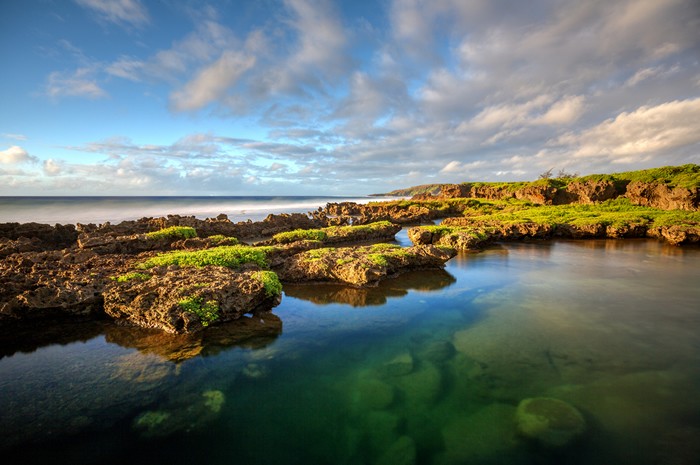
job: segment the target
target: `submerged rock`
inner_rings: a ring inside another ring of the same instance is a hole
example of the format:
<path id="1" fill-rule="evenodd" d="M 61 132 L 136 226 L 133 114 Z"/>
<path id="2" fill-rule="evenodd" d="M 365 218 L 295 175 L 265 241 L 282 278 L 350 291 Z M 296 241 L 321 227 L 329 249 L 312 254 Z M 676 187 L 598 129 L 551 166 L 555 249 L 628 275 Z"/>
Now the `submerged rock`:
<path id="1" fill-rule="evenodd" d="M 412 372 L 414 367 L 414 362 L 413 358 L 409 352 L 405 352 L 398 355 L 391 360 L 382 365 L 379 370 L 380 374 L 391 377 L 394 376 L 401 376 L 406 375 Z"/>
<path id="2" fill-rule="evenodd" d="M 204 392 L 199 396 L 187 396 L 157 410 L 146 411 L 137 416 L 132 423 L 132 428 L 142 436 L 147 438 L 164 437 L 177 433 L 188 432 L 195 430 L 201 430 L 217 418 L 225 401 L 225 396 L 223 392 L 218 390 L 209 390 Z"/>
<path id="3" fill-rule="evenodd" d="M 402 436 L 388 447 L 386 451 L 382 454 L 376 463 L 379 465 L 412 465 L 416 463 L 416 446 L 414 440 L 408 436 Z"/>
<path id="4" fill-rule="evenodd" d="M 388 384 L 376 379 L 363 379 L 358 384 L 356 389 L 358 405 L 361 410 L 380 410 L 385 409 L 391 405 L 394 401 L 394 388 Z"/>
<path id="5" fill-rule="evenodd" d="M 484 464 L 520 463 L 517 459 L 519 455 L 526 456 L 518 453 L 518 445 L 515 439 L 516 432 L 513 422 L 515 408 L 509 405 L 500 403 L 493 403 L 468 416 L 455 416 L 442 430 L 442 435 L 445 446 L 445 451 L 437 461 L 440 465 L 473 463 Z"/>
<path id="6" fill-rule="evenodd" d="M 516 413 L 516 423 L 519 433 L 525 437 L 536 441 L 545 447 L 556 448 L 566 446 L 586 431 L 586 422 L 582 415 L 575 407 L 561 400 L 542 397 L 544 398 L 528 398 L 519 403 Z"/>

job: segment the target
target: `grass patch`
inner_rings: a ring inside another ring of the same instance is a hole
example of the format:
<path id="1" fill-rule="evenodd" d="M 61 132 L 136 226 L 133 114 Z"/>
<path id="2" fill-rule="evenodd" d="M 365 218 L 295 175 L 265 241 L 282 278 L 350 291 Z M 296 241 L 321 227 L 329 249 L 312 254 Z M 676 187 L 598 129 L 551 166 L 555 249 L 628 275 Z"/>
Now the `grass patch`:
<path id="1" fill-rule="evenodd" d="M 267 253 L 273 251 L 275 247 L 254 247 L 237 245 L 235 246 L 224 246 L 201 250 L 193 251 L 176 251 L 164 253 L 151 258 L 137 266 L 142 269 L 147 269 L 158 266 L 164 266 L 177 265 L 183 267 L 201 267 L 209 265 L 221 266 L 233 269 L 237 269 L 245 264 L 252 263 L 264 268 L 268 268 L 267 257 Z"/>
<path id="2" fill-rule="evenodd" d="M 143 273 L 136 272 L 133 272 L 122 275 L 109 278 L 119 283 L 128 282 L 134 280 L 145 281 L 150 279 L 151 275 Z"/>
<path id="3" fill-rule="evenodd" d="M 219 306 L 217 301 L 211 300 L 205 302 L 203 298 L 190 296 L 183 299 L 178 302 L 179 306 L 185 311 L 192 313 L 198 316 L 203 326 L 206 327 L 219 318 Z"/>
<path id="4" fill-rule="evenodd" d="M 275 234 L 272 238 L 275 242 L 285 244 L 303 240 L 324 241 L 327 237 L 326 232 L 322 229 L 297 229 L 297 230 Z"/>
<path id="5" fill-rule="evenodd" d="M 279 279 L 277 274 L 271 271 L 259 271 L 254 273 L 253 273 L 252 277 L 262 283 L 264 287 L 266 297 L 272 297 L 281 295 L 282 291 L 282 285 Z"/>
<path id="6" fill-rule="evenodd" d="M 160 230 L 147 233 L 146 236 L 149 239 L 155 240 L 164 239 L 184 239 L 198 237 L 195 229 L 191 227 L 181 226 L 173 226 Z"/>
<path id="7" fill-rule="evenodd" d="M 528 223 L 547 224 L 553 226 L 565 224 L 577 226 L 600 224 L 607 226 L 652 225 L 662 226 L 679 225 L 693 225 L 700 224 L 700 212 L 687 212 L 675 210 L 661 210 L 653 208 L 633 205 L 624 197 L 592 205 L 585 205 L 573 204 L 554 206 L 523 206 L 489 214 L 470 214 L 469 218 L 475 222 Z"/>

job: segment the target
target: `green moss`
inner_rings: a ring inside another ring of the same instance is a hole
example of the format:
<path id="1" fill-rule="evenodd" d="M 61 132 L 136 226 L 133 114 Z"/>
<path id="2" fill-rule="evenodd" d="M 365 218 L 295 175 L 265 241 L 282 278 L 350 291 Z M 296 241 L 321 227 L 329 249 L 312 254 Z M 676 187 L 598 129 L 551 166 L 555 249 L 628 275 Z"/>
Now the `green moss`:
<path id="1" fill-rule="evenodd" d="M 280 233 L 273 236 L 272 240 L 278 243 L 285 244 L 303 240 L 322 241 L 326 239 L 327 235 L 325 231 L 321 229 L 298 229 L 293 231 Z"/>
<path id="2" fill-rule="evenodd" d="M 157 266 L 164 266 L 177 265 L 183 267 L 200 267 L 210 265 L 221 266 L 234 269 L 240 268 L 243 264 L 252 263 L 264 268 L 268 268 L 267 259 L 267 254 L 275 250 L 274 247 L 253 247 L 236 245 L 238 246 L 224 246 L 201 250 L 193 251 L 176 251 L 164 253 L 149 259 L 137 266 L 142 269 L 148 269 Z"/>
<path id="3" fill-rule="evenodd" d="M 146 234 L 146 238 L 154 240 L 163 239 L 184 239 L 198 237 L 195 229 L 191 227 L 181 226 L 173 226 L 157 231 L 151 232 Z"/>
<path id="4" fill-rule="evenodd" d="M 238 245 L 239 243 L 238 239 L 234 237 L 231 237 L 223 235 L 214 235 L 207 238 L 213 243 L 220 246 L 227 245 Z"/>
<path id="5" fill-rule="evenodd" d="M 179 306 L 185 311 L 195 314 L 200 320 L 203 326 L 206 327 L 219 318 L 219 306 L 217 301 L 211 300 L 205 302 L 203 298 L 190 296 L 183 299 L 178 302 Z"/>
<path id="6" fill-rule="evenodd" d="M 253 278 L 257 280 L 263 284 L 265 291 L 266 297 L 272 297 L 280 295 L 282 292 L 282 285 L 279 279 L 277 274 L 271 271 L 259 271 L 252 274 Z"/>
<path id="7" fill-rule="evenodd" d="M 400 246 L 396 244 L 384 243 L 380 243 L 370 246 L 370 250 L 373 252 L 384 252 L 398 249 L 402 248 Z"/>
<path id="8" fill-rule="evenodd" d="M 326 256 L 327 256 L 335 252 L 337 250 L 334 248 L 320 248 L 318 249 L 314 249 L 304 252 L 304 256 L 307 260 L 312 261 L 319 260 Z"/>
<path id="9" fill-rule="evenodd" d="M 128 282 L 132 280 L 136 280 L 145 281 L 150 279 L 151 275 L 143 273 L 133 272 L 122 275 L 109 278 L 120 283 Z"/>
<path id="10" fill-rule="evenodd" d="M 366 256 L 371 262 L 372 262 L 379 266 L 385 267 L 389 265 L 388 264 L 387 256 L 383 254 L 375 253 L 371 253 Z"/>

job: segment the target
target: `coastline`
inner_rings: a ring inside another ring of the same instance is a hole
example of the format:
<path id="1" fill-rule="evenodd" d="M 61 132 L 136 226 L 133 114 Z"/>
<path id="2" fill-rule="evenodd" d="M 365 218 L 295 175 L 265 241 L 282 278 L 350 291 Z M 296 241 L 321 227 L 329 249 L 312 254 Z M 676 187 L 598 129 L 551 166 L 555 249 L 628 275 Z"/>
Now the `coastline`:
<path id="1" fill-rule="evenodd" d="M 250 313 L 268 312 L 281 302 L 283 285 L 303 283 L 325 283 L 356 287 L 375 286 L 381 281 L 411 270 L 441 269 L 459 251 L 477 251 L 495 242 L 556 239 L 651 238 L 679 246 L 700 245 L 700 217 L 697 188 L 683 191 L 664 185 L 620 189 L 612 180 L 595 179 L 587 183 L 569 184 L 554 188 L 548 183 L 493 190 L 492 186 L 475 190 L 474 185 L 444 185 L 436 195 L 423 193 L 411 199 L 360 202 L 330 202 L 309 212 L 269 214 L 262 220 L 232 221 L 226 214 L 205 218 L 173 214 L 163 217 L 148 217 L 116 223 L 51 225 L 36 223 L 0 223 L 0 288 L 0 327 L 26 321 L 46 321 L 56 318 L 111 318 L 121 324 L 155 329 L 176 334 L 195 333 Z M 405 248 L 391 243 L 404 226 L 413 245 Z M 686 207 L 661 209 L 648 204 Z"/>

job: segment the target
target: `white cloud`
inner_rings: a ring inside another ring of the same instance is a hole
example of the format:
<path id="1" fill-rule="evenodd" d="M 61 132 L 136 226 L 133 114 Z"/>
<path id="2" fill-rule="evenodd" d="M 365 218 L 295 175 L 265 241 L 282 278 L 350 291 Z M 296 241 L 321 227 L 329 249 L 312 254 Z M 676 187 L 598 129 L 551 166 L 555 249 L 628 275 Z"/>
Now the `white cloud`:
<path id="1" fill-rule="evenodd" d="M 14 146 L 8 147 L 8 149 L 0 151 L 0 163 L 5 164 L 16 164 L 28 162 L 38 162 L 38 158 L 30 155 L 26 150 L 19 146 Z"/>
<path id="2" fill-rule="evenodd" d="M 11 139 L 21 141 L 26 141 L 28 137 L 22 134 L 8 133 L 4 133 L 0 135 L 0 136 L 6 139 Z"/>
<path id="3" fill-rule="evenodd" d="M 700 144 L 700 98 L 669 102 L 655 106 L 643 106 L 630 113 L 624 112 L 615 117 L 589 129 L 576 133 L 568 133 L 553 141 L 550 145 L 567 147 L 576 157 L 606 157 L 612 160 L 631 160 L 683 147 L 688 147 Z"/>
<path id="4" fill-rule="evenodd" d="M 56 176 L 63 173 L 65 167 L 65 163 L 59 160 L 48 159 L 44 161 L 43 166 L 44 173 L 49 176 Z"/>
<path id="5" fill-rule="evenodd" d="M 53 72 L 48 75 L 45 92 L 51 99 L 56 100 L 63 97 L 86 97 L 92 99 L 104 98 L 108 96 L 107 92 L 101 88 L 94 76 L 96 70 L 89 68 L 80 68 L 71 74 L 59 72 Z"/>
<path id="6" fill-rule="evenodd" d="M 200 109 L 213 102 L 222 98 L 230 87 L 248 70 L 254 66 L 256 58 L 235 52 L 227 51 L 216 61 L 202 70 L 181 89 L 171 94 L 171 104 L 176 111 L 191 111 Z"/>
<path id="7" fill-rule="evenodd" d="M 577 120 L 582 114 L 584 107 L 584 96 L 567 96 L 556 102 L 539 118 L 535 121 L 540 124 L 561 125 L 569 124 Z"/>
<path id="8" fill-rule="evenodd" d="M 145 7 L 141 4 L 139 0 L 74 0 L 77 4 L 90 10 L 97 14 L 99 18 L 119 25 L 143 26 L 149 23 L 149 16 Z"/>

